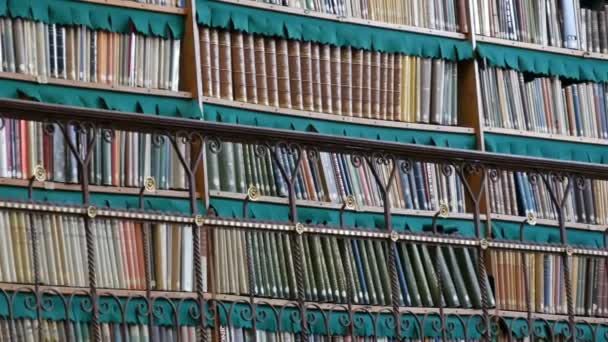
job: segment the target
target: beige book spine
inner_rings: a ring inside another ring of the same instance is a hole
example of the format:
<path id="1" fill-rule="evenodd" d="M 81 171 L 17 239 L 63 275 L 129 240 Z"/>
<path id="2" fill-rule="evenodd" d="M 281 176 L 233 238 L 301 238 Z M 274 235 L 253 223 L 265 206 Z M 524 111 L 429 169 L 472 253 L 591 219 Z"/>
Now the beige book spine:
<path id="1" fill-rule="evenodd" d="M 288 43 L 287 39 L 278 39 L 277 42 L 276 54 L 277 58 L 277 74 L 278 84 L 279 106 L 285 108 L 291 108 L 291 94 L 289 72 L 290 67 L 289 66 Z"/>
<path id="2" fill-rule="evenodd" d="M 263 105 L 269 105 L 268 95 L 267 76 L 266 72 L 267 68 L 266 62 L 265 47 L 264 38 L 261 36 L 254 36 L 254 49 L 256 85 L 256 90 L 258 102 Z"/>
<path id="3" fill-rule="evenodd" d="M 352 74 L 352 51 L 351 47 L 347 46 L 342 48 L 341 53 L 342 91 L 342 115 L 353 116 L 353 97 Z"/>
<path id="4" fill-rule="evenodd" d="M 393 104 L 393 119 L 397 121 L 403 121 L 401 109 L 402 104 L 401 102 L 402 88 L 403 80 L 402 65 L 401 61 L 403 56 L 396 54 L 394 58 L 393 65 L 394 82 L 393 97 L 394 97 Z"/>
<path id="5" fill-rule="evenodd" d="M 363 50 L 356 49 L 352 54 L 352 65 L 351 69 L 352 75 L 352 110 L 353 116 L 360 117 L 362 116 L 363 83 L 363 60 L 364 54 Z"/>
<path id="6" fill-rule="evenodd" d="M 231 35 L 231 56 L 230 56 L 232 63 L 232 75 L 234 98 L 236 101 L 247 102 L 246 85 L 245 62 L 243 35 L 241 32 L 235 31 L 227 33 Z"/>
<path id="7" fill-rule="evenodd" d="M 217 29 L 210 29 L 210 51 L 211 79 L 211 86 L 212 84 L 211 96 L 219 98 L 220 96 L 221 81 L 220 80 L 220 69 L 219 42 L 219 33 Z"/>
<path id="8" fill-rule="evenodd" d="M 293 108 L 303 110 L 304 109 L 303 105 L 302 82 L 301 59 L 301 50 L 300 41 L 290 40 L 288 43 L 288 59 L 289 73 L 291 96 L 291 103 Z"/>
<path id="9" fill-rule="evenodd" d="M 254 36 L 249 34 L 249 35 L 244 36 L 244 51 L 245 63 L 246 85 L 247 101 L 251 103 L 258 103 L 256 70 L 255 47 Z"/>
<path id="10" fill-rule="evenodd" d="M 321 81 L 322 93 L 321 91 L 323 112 L 328 113 L 333 113 L 332 98 L 331 73 L 331 47 L 328 45 L 320 45 L 320 62 L 321 71 L 320 73 L 321 77 Z"/>
<path id="11" fill-rule="evenodd" d="M 372 118 L 372 70 L 371 66 L 372 60 L 372 52 L 368 51 L 363 52 L 362 75 L 362 116 L 366 118 Z"/>
<path id="12" fill-rule="evenodd" d="M 387 75 L 388 76 L 386 82 L 387 83 L 386 94 L 387 101 L 386 102 L 386 120 L 395 120 L 394 113 L 394 90 L 395 86 L 394 81 L 394 64 L 395 54 L 390 53 L 392 54 L 388 54 L 388 60 L 386 65 Z"/>
<path id="13" fill-rule="evenodd" d="M 341 103 L 342 99 L 341 84 L 342 75 L 341 66 L 341 48 L 339 47 L 332 46 L 330 55 L 331 61 L 331 94 L 333 114 L 341 115 L 342 113 Z"/>
<path id="14" fill-rule="evenodd" d="M 312 42 L 301 42 L 300 58 L 300 62 L 302 81 L 302 90 L 303 110 L 315 111 L 315 95 L 313 91 L 313 73 L 312 66 L 313 62 L 312 57 Z M 317 62 L 318 64 L 318 57 Z"/>
<path id="15" fill-rule="evenodd" d="M 323 93 L 321 67 L 320 52 L 321 48 L 319 44 L 311 43 L 311 68 L 312 72 L 313 96 L 313 100 L 314 110 L 318 112 L 323 112 Z"/>
<path id="16" fill-rule="evenodd" d="M 200 39 L 201 67 L 202 79 L 203 95 L 209 97 L 213 96 L 213 84 L 212 75 L 211 56 L 211 52 L 210 29 L 207 27 L 201 27 L 200 32 Z"/>
<path id="17" fill-rule="evenodd" d="M 223 30 L 219 32 L 219 54 L 220 76 L 220 94 L 221 98 L 231 100 L 233 99 L 232 69 L 231 46 L 231 36 L 229 31 Z"/>
<path id="18" fill-rule="evenodd" d="M 273 38 L 267 38 L 265 42 L 266 63 L 267 85 L 269 106 L 279 107 L 278 81 L 277 70 L 277 53 L 276 40 Z"/>
<path id="19" fill-rule="evenodd" d="M 381 91 L 382 84 L 381 81 L 382 76 L 381 63 L 381 56 L 380 52 L 372 52 L 371 69 L 371 87 L 372 91 L 371 98 L 371 102 L 372 106 L 371 111 L 371 118 L 376 119 L 382 119 L 381 112 L 381 98 L 382 100 Z"/>

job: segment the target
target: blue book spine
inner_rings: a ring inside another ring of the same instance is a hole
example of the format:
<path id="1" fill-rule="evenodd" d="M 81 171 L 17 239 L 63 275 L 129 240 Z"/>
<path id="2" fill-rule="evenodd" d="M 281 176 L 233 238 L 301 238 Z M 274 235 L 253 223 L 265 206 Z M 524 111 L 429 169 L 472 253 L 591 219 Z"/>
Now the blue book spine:
<path id="1" fill-rule="evenodd" d="M 425 189 L 423 169 L 421 162 L 416 162 L 414 170 L 415 172 L 414 177 L 417 190 L 418 199 L 420 207 L 419 209 L 423 210 L 427 210 L 426 190 Z"/>
<path id="2" fill-rule="evenodd" d="M 362 301 L 366 304 L 370 303 L 365 276 L 358 244 L 356 240 L 351 240 L 352 247 L 355 261 L 357 267 L 357 271 L 358 276 L 363 292 L 363 296 Z"/>
<path id="3" fill-rule="evenodd" d="M 401 305 L 411 306 L 411 301 L 409 295 L 409 290 L 405 279 L 404 270 L 399 254 L 397 247 L 393 243 L 393 248 L 395 255 L 398 276 L 400 285 L 401 292 L 401 296 L 400 301 Z"/>

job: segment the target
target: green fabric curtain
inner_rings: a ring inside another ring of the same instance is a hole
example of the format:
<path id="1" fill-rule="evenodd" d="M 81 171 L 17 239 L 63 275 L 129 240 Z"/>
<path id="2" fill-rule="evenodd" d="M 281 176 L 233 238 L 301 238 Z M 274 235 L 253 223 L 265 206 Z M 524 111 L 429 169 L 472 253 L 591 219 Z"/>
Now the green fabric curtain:
<path id="1" fill-rule="evenodd" d="M 429 58 L 440 58 L 454 61 L 472 58 L 473 53 L 471 44 L 465 40 L 455 39 L 353 24 L 265 10 L 207 0 L 197 0 L 197 19 L 199 24 L 219 28 L 232 28 L 249 33 L 253 33 L 340 46 L 350 46 L 354 48 L 406 54 Z"/>
<path id="2" fill-rule="evenodd" d="M 116 194 L 92 193 L 90 199 L 90 204 L 101 208 L 124 209 L 139 209 L 139 199 L 137 195 Z M 171 213 L 190 214 L 190 204 L 188 199 L 184 198 L 168 198 L 156 196 L 145 196 L 144 201 L 145 209 L 151 211 L 160 211 L 166 213 Z M 75 191 L 33 189 L 33 201 L 59 205 L 82 205 L 82 193 Z M 4 200 L 27 201 L 28 189 L 22 187 L 0 186 L 0 199 Z M 204 206 L 201 201 L 197 201 L 199 213 L 204 213 Z"/>
<path id="3" fill-rule="evenodd" d="M 38 21 L 49 24 L 72 25 L 83 25 L 91 29 L 123 33 L 129 33 L 134 31 L 147 36 L 157 36 L 165 38 L 171 38 L 182 39 L 184 32 L 184 15 L 162 13 L 140 9 L 131 9 L 122 7 L 82 2 L 78 0 L 0 0 L 0 16 Z"/>
<path id="4" fill-rule="evenodd" d="M 476 50 L 479 56 L 486 59 L 491 66 L 514 69 L 519 71 L 545 75 L 564 77 L 570 79 L 583 81 L 604 82 L 608 82 L 608 60 L 603 60 L 572 56 L 542 51 L 531 50 L 508 46 L 498 45 L 479 42 Z"/>
<path id="5" fill-rule="evenodd" d="M 255 111 L 210 104 L 203 104 L 204 120 L 233 124 L 237 124 L 317 133 L 378 140 L 389 141 L 465 149 L 472 149 L 476 147 L 475 134 L 452 133 L 433 131 L 372 126 L 334 121 L 328 121 Z"/>
<path id="6" fill-rule="evenodd" d="M 600 164 L 608 164 L 608 145 L 598 145 L 582 143 L 548 140 L 540 138 L 526 137 L 507 135 L 492 133 L 484 133 L 484 139 L 487 151 L 497 153 L 511 154 L 553 159 L 569 160 L 573 161 Z"/>
<path id="7" fill-rule="evenodd" d="M 174 98 L 168 97 L 101 90 L 33 83 L 22 81 L 0 79 L 0 97 L 15 99 L 24 98 L 45 103 L 91 108 L 113 110 L 165 116 L 200 119 L 202 115 L 198 103 L 191 99 Z"/>

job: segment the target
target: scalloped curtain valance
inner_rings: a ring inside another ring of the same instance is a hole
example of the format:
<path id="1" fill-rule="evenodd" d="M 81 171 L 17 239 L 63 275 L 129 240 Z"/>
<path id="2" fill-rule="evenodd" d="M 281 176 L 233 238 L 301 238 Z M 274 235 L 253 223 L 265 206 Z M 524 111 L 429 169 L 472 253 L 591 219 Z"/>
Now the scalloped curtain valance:
<path id="1" fill-rule="evenodd" d="M 219 28 L 229 28 L 251 33 L 280 37 L 297 40 L 308 41 L 339 46 L 350 46 L 354 48 L 412 55 L 428 58 L 439 58 L 455 61 L 463 60 L 472 58 L 473 52 L 471 44 L 465 40 L 380 28 L 290 14 L 207 0 L 197 0 L 197 19 L 199 24 Z"/>
<path id="2" fill-rule="evenodd" d="M 72 25 L 83 25 L 91 29 L 123 33 L 129 33 L 133 30 L 147 36 L 157 36 L 165 38 L 171 38 L 182 39 L 184 32 L 184 16 L 175 14 L 162 13 L 140 9 L 132 9 L 115 6 L 82 2 L 77 0 L 0 0 L 0 16 L 40 21 L 49 24 Z"/>
<path id="3" fill-rule="evenodd" d="M 464 149 L 474 149 L 476 141 L 475 134 L 456 133 L 433 131 L 375 126 L 369 126 L 360 124 L 290 116 L 272 113 L 241 109 L 213 104 L 203 104 L 204 120 L 209 121 L 281 129 L 351 137 L 387 141 Z"/>
<path id="4" fill-rule="evenodd" d="M 0 79 L 0 97 L 15 99 L 24 98 L 44 103 L 100 109 L 174 117 L 200 119 L 202 115 L 198 102 L 191 99 L 175 98 L 160 96 L 93 89 L 34 83 L 22 81 Z"/>
<path id="5" fill-rule="evenodd" d="M 486 59 L 491 66 L 504 68 L 508 68 L 520 71 L 543 75 L 563 77 L 579 81 L 608 82 L 608 60 L 604 60 L 572 56 L 549 52 L 532 50 L 514 47 L 478 42 L 476 50 L 479 56 Z"/>

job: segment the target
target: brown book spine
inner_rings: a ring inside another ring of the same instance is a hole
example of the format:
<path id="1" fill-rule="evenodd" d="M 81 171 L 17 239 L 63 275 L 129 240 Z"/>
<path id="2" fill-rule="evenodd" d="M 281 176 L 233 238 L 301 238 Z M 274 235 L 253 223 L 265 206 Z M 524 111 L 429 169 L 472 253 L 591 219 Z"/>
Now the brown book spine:
<path id="1" fill-rule="evenodd" d="M 394 113 L 394 71 L 393 64 L 394 66 L 395 54 L 390 53 L 392 54 L 388 54 L 388 60 L 386 66 L 387 73 L 387 77 L 386 84 L 387 82 L 386 95 L 387 100 L 386 103 L 386 120 L 395 120 Z"/>
<path id="2" fill-rule="evenodd" d="M 371 113 L 371 118 L 376 119 L 382 119 L 381 108 L 382 91 L 381 90 L 382 86 L 381 81 L 382 76 L 381 63 L 381 54 L 378 52 L 372 52 L 371 69 L 371 106 L 372 104 Z"/>
<path id="3" fill-rule="evenodd" d="M 220 77 L 220 94 L 221 98 L 232 100 L 233 98 L 232 74 L 231 41 L 231 36 L 229 31 L 223 31 L 225 30 L 219 32 L 219 55 Z"/>
<path id="4" fill-rule="evenodd" d="M 363 59 L 362 68 L 363 72 L 362 81 L 363 79 L 362 88 L 362 116 L 366 118 L 372 118 L 372 92 L 373 94 L 372 85 L 372 52 L 368 51 L 363 52 Z"/>
<path id="5" fill-rule="evenodd" d="M 229 33 L 231 37 L 231 51 L 233 87 L 235 100 L 243 102 L 247 101 L 246 81 L 244 48 L 243 35 L 241 32 L 234 31 Z"/>
<path id="6" fill-rule="evenodd" d="M 201 63 L 202 83 L 203 91 L 203 96 L 213 96 L 211 59 L 210 30 L 208 27 L 201 27 L 200 32 L 200 37 Z"/>
<path id="7" fill-rule="evenodd" d="M 314 103 L 315 99 L 315 95 L 313 91 L 312 54 L 312 43 L 308 42 L 302 42 L 301 45 L 300 58 L 300 62 L 302 81 L 302 86 L 303 108 L 305 110 L 314 111 L 315 109 Z M 318 64 L 318 48 L 317 50 L 317 66 Z"/>
<path id="8" fill-rule="evenodd" d="M 256 69 L 256 60 L 255 47 L 254 36 L 250 34 L 245 36 L 243 41 L 244 45 L 244 55 L 245 71 L 246 87 L 247 101 L 251 103 L 258 103 Z"/>
<path id="9" fill-rule="evenodd" d="M 212 90 L 211 92 L 212 96 L 219 98 L 220 96 L 220 89 L 221 87 L 220 76 L 219 37 L 219 33 L 217 29 L 210 29 L 210 44 L 211 70 Z"/>
<path id="10" fill-rule="evenodd" d="M 468 28 L 467 19 L 467 9 L 466 0 L 458 0 L 458 7 L 456 15 L 459 28 L 459 31 L 463 33 L 467 33 L 469 32 Z"/>
<path id="11" fill-rule="evenodd" d="M 362 116 L 363 82 L 363 57 L 364 55 L 363 50 L 355 50 L 352 54 L 351 72 L 352 74 L 352 111 L 354 116 L 358 117 Z"/>
<path id="12" fill-rule="evenodd" d="M 265 105 L 269 105 L 268 91 L 267 80 L 267 68 L 265 50 L 265 44 L 263 36 L 254 36 L 255 69 L 256 83 L 258 103 Z"/>
<path id="13" fill-rule="evenodd" d="M 323 112 L 323 99 L 321 66 L 320 53 L 320 49 L 321 49 L 319 44 L 311 43 L 311 71 L 312 69 L 313 98 L 314 110 L 318 112 Z"/>
<path id="14" fill-rule="evenodd" d="M 283 39 L 278 39 L 276 52 L 277 58 L 277 69 L 278 87 L 279 103 L 280 107 L 287 108 L 291 108 L 291 93 L 289 75 L 289 65 L 288 44 L 287 40 Z"/>
<path id="15" fill-rule="evenodd" d="M 277 61 L 276 46 L 276 42 L 274 38 L 267 38 L 265 41 L 266 67 L 267 82 L 268 96 L 269 105 L 277 107 L 279 106 L 278 84 L 277 73 Z"/>
<path id="16" fill-rule="evenodd" d="M 402 81 L 402 74 L 401 55 L 395 54 L 393 62 L 394 85 L 393 92 L 393 120 L 399 121 L 403 121 L 402 117 L 401 108 Z"/>
<path id="17" fill-rule="evenodd" d="M 291 89 L 291 99 L 292 107 L 300 110 L 304 109 L 303 104 L 302 86 L 301 57 L 301 50 L 300 41 L 290 40 L 288 44 L 288 54 L 290 87 Z"/>
<path id="18" fill-rule="evenodd" d="M 322 45 L 320 48 L 320 64 L 321 70 L 320 74 L 321 76 L 322 98 L 322 102 L 323 112 L 328 113 L 332 113 L 332 98 L 331 75 L 331 51 L 330 53 L 331 47 L 328 45 Z"/>
<path id="19" fill-rule="evenodd" d="M 342 99 L 341 86 L 341 79 L 342 75 L 341 70 L 341 54 L 340 47 L 336 47 L 332 46 L 330 54 L 331 62 L 331 94 L 333 114 L 342 115 L 341 103 Z"/>
<path id="20" fill-rule="evenodd" d="M 352 105 L 353 100 L 352 73 L 352 51 L 351 47 L 343 47 L 341 52 L 341 56 L 342 88 L 342 115 L 353 116 L 353 112 Z"/>

